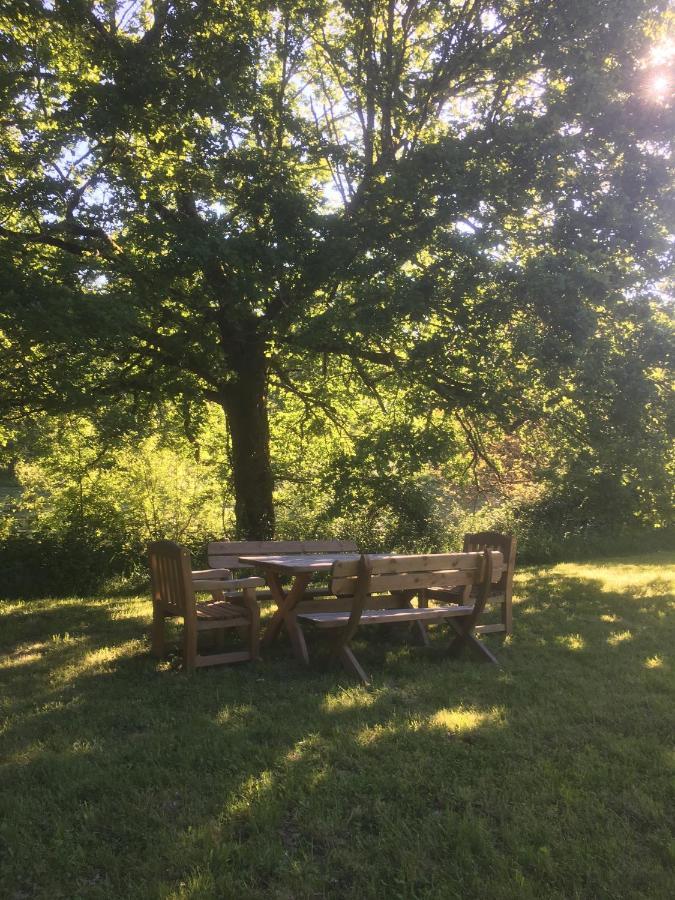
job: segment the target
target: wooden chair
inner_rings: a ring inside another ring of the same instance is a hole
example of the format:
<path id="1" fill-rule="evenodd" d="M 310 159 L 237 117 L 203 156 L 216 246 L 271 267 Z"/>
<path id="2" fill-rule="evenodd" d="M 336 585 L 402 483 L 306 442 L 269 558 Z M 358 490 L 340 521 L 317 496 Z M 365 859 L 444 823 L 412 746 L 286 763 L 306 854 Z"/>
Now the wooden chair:
<path id="1" fill-rule="evenodd" d="M 148 549 L 151 574 L 153 603 L 152 654 L 161 658 L 165 653 L 164 620 L 168 617 L 182 617 L 184 621 L 183 640 L 183 666 L 188 670 L 198 667 L 258 659 L 260 614 L 255 588 L 264 585 L 264 580 L 256 577 L 222 580 L 193 580 L 190 555 L 186 549 L 170 541 L 158 541 L 150 544 Z M 245 650 L 223 653 L 201 654 L 198 648 L 198 635 L 205 631 L 223 632 L 229 628 L 236 628 L 245 639 L 247 646 Z M 215 599 L 202 603 L 196 601 L 195 590 L 211 593 Z"/>
<path id="2" fill-rule="evenodd" d="M 454 631 L 454 638 L 448 650 L 453 656 L 466 647 L 475 651 L 481 658 L 496 663 L 496 659 L 487 647 L 476 638 L 477 625 L 494 582 L 502 578 L 503 558 L 501 552 L 485 550 L 481 552 L 416 556 L 361 556 L 358 561 L 337 561 L 332 566 L 330 589 L 343 607 L 342 611 L 300 611 L 295 614 L 298 621 L 311 623 L 319 629 L 337 629 L 331 656 L 339 658 L 345 668 L 366 684 L 370 683 L 368 677 L 353 653 L 350 644 L 360 625 L 394 624 L 400 622 L 416 622 L 423 626 L 428 623 L 448 620 Z M 436 588 L 450 589 L 456 587 L 477 588 L 477 597 L 470 603 L 429 607 L 427 603 L 427 591 Z M 377 595 L 387 594 L 386 607 L 380 609 Z M 416 594 L 423 601 L 415 608 L 411 601 Z"/>
<path id="3" fill-rule="evenodd" d="M 196 579 L 229 579 L 232 575 L 232 570 L 253 570 L 253 566 L 241 564 L 239 556 L 273 556 L 285 554 L 350 553 L 359 552 L 356 543 L 352 541 L 330 540 L 311 541 L 221 541 L 209 543 L 206 551 L 210 569 L 194 571 L 192 576 Z M 309 588 L 305 593 L 305 597 L 319 597 L 329 595 L 330 591 L 327 586 Z M 272 595 L 268 589 L 258 592 L 259 599 L 269 599 Z"/>
<path id="4" fill-rule="evenodd" d="M 475 552 L 487 549 L 498 551 L 502 554 L 504 562 L 501 578 L 493 587 L 487 601 L 487 605 L 500 604 L 501 621 L 497 623 L 484 624 L 477 627 L 477 633 L 487 633 L 502 632 L 509 636 L 513 629 L 512 596 L 517 542 L 514 535 L 490 531 L 464 534 L 463 552 Z M 476 589 L 469 586 L 451 591 L 436 588 L 428 593 L 428 597 L 442 602 L 457 601 L 457 597 L 462 597 L 462 602 L 467 603 L 471 594 Z"/>

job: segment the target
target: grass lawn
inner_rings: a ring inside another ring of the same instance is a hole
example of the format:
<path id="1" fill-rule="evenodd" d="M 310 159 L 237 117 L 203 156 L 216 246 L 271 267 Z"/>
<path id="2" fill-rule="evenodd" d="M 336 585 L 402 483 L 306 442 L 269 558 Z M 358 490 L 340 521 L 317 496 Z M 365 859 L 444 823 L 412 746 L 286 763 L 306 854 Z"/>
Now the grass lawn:
<path id="1" fill-rule="evenodd" d="M 283 640 L 260 664 L 202 670 L 189 678 L 171 661 L 159 664 L 148 657 L 145 635 L 151 611 L 148 599 L 56 600 L 0 603 L 1 732 L 0 737 L 0 895 L 4 898 L 355 898 L 672 898 L 675 894 L 675 553 L 660 554 L 524 571 L 518 577 L 514 637 L 505 647 L 497 635 L 488 639 L 504 667 L 444 659 L 444 631 L 437 627 L 429 650 L 370 628 L 357 654 L 375 680 L 371 691 L 355 685 L 339 671 L 301 670 Z"/>

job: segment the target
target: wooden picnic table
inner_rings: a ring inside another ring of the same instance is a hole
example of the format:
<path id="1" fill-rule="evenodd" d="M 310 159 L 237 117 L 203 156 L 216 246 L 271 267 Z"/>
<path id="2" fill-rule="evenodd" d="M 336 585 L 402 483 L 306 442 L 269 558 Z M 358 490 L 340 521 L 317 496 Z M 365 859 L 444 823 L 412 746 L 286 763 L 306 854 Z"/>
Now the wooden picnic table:
<path id="1" fill-rule="evenodd" d="M 246 566 L 253 566 L 262 570 L 277 608 L 265 630 L 261 642 L 262 646 L 268 646 L 277 636 L 283 624 L 286 628 L 296 657 L 305 664 L 309 664 L 309 657 L 303 633 L 297 623 L 294 613 L 295 608 L 302 599 L 313 576 L 318 573 L 329 573 L 335 561 L 346 560 L 359 560 L 359 553 L 288 554 L 257 556 L 240 556 L 239 561 Z M 290 588 L 285 591 L 281 583 L 284 576 L 289 576 L 293 578 Z"/>

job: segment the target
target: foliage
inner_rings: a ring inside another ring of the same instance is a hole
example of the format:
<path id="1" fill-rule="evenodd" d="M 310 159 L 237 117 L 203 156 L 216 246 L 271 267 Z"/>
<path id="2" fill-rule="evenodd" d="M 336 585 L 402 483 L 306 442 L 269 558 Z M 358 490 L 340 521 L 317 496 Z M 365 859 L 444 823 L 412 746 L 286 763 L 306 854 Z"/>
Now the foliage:
<path id="1" fill-rule="evenodd" d="M 271 389 L 302 397 L 313 409 L 325 402 L 323 381 L 349 378 L 361 393 L 404 394 L 419 418 L 444 410 L 479 451 L 483 433 L 551 422 L 553 429 L 575 428 L 596 453 L 620 431 L 648 431 L 650 379 L 669 366 L 652 307 L 669 267 L 672 103 L 647 97 L 648 54 L 668 28 L 667 0 L 457 2 L 361 0 L 281 0 L 277 3 L 219 0 L 205 3 L 8 0 L 0 14 L 3 133 L 0 139 L 0 339 L 5 409 L 69 411 L 113 406 L 139 422 L 146 398 L 219 405 L 227 416 L 237 531 L 256 538 L 274 529 L 274 477 L 268 405 Z M 615 364 L 630 342 L 633 365 L 622 377 Z"/>
<path id="2" fill-rule="evenodd" d="M 515 600 L 515 633 L 507 645 L 488 637 L 504 668 L 444 659 L 445 630 L 436 625 L 430 650 L 369 632 L 358 652 L 376 678 L 371 692 L 353 684 L 341 671 L 300 670 L 284 641 L 256 665 L 203 670 L 188 678 L 171 660 L 159 665 L 147 656 L 148 599 L 35 601 L 0 605 L 0 676 L 8 687 L 0 694 L 3 818 L 0 828 L 0 892 L 5 897 L 64 898 L 303 898 L 473 898 L 563 900 L 574 896 L 665 900 L 673 895 L 673 667 L 675 557 L 672 553 L 519 572 Z"/>
<path id="3" fill-rule="evenodd" d="M 276 488 L 275 498 L 279 537 L 290 539 L 332 537 L 356 540 L 365 550 L 433 551 L 460 547 L 464 532 L 492 528 L 517 534 L 520 561 L 557 560 L 644 546 L 666 546 L 673 539 L 672 464 L 667 461 L 667 430 L 660 426 L 649 436 L 627 432 L 623 446 L 607 447 L 599 458 L 587 444 L 578 447 L 547 429 L 521 429 L 518 435 L 488 433 L 479 454 L 454 419 L 440 412 L 421 418 L 400 394 L 354 395 L 333 393 L 327 413 L 308 415 L 302 397 L 277 395 L 272 404 L 272 441 Z M 16 595 L 100 591 L 119 577 L 145 578 L 145 548 L 149 540 L 167 536 L 189 546 L 196 563 L 204 563 L 207 540 L 236 537 L 228 446 L 222 442 L 222 414 L 197 418 L 183 405 L 165 402 L 148 415 L 142 432 L 120 434 L 114 417 L 42 416 L 7 433 L 6 455 L 13 459 L 12 477 L 0 483 L 4 514 L 0 520 L 0 549 L 5 590 Z"/>
<path id="4" fill-rule="evenodd" d="M 199 462 L 194 457 L 195 448 L 166 421 L 155 425 L 154 433 L 112 446 L 92 421 L 70 416 L 40 420 L 22 437 L 26 445 L 39 432 L 39 443 L 30 442 L 30 459 L 19 460 L 15 467 L 15 477 L 22 488 L 4 519 L 5 539 L 2 549 L 7 583 L 24 591 L 87 591 L 114 575 L 133 574 L 143 559 L 148 541 L 164 537 L 178 541 L 191 548 L 197 559 L 204 557 L 206 541 L 231 527 L 231 500 L 224 494 L 226 459 L 220 448 L 205 435 L 199 446 Z"/>

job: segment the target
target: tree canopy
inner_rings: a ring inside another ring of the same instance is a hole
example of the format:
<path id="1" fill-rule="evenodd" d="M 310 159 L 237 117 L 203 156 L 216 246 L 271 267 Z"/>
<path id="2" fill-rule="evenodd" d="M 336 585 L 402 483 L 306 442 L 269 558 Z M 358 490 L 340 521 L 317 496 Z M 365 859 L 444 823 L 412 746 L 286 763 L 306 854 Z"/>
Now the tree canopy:
<path id="1" fill-rule="evenodd" d="M 331 419 L 357 389 L 385 406 L 393 398 L 421 415 L 451 415 L 476 459 L 487 459 L 486 435 L 547 426 L 552 447 L 583 447 L 576 465 L 624 474 L 643 454 L 665 453 L 672 354 L 662 297 L 672 254 L 672 102 L 649 94 L 650 51 L 673 25 L 667 2 L 643 0 L 310 0 L 303 2 L 124 0 L 8 0 L 0 13 L 0 329 L 5 413 L 114 408 L 123 419 L 142 419 L 148 398 L 171 397 L 224 408 L 240 534 L 259 539 L 274 533 L 273 470 L 270 454 L 269 396 L 284 394 Z M 432 459 L 450 452 L 443 440 L 432 438 L 415 452 Z M 383 431 L 360 444 L 365 454 L 391 445 Z"/>

